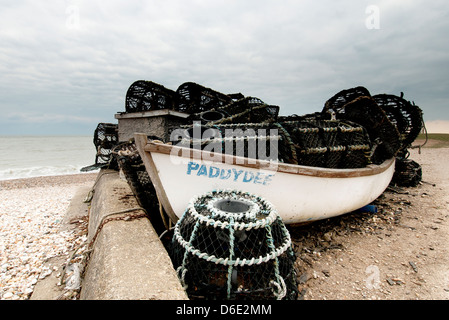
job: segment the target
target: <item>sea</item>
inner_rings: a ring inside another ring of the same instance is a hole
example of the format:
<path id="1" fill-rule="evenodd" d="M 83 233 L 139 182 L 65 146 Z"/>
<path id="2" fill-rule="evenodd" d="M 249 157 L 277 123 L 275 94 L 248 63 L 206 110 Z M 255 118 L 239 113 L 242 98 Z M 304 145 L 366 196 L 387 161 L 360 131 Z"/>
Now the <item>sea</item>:
<path id="1" fill-rule="evenodd" d="M 12 179 L 59 175 L 76 174 L 81 173 L 81 168 L 94 164 L 95 162 L 96 149 L 93 143 L 93 136 L 0 136 L 0 180 L 8 180 Z"/>

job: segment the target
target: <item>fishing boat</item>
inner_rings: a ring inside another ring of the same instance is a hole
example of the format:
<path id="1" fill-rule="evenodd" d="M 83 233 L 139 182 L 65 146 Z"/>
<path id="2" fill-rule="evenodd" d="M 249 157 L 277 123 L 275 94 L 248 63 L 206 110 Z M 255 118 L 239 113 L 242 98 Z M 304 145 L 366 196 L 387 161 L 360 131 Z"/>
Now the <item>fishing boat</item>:
<path id="1" fill-rule="evenodd" d="M 371 164 L 363 168 L 349 169 L 335 169 L 297 165 L 272 161 L 248 158 L 191 148 L 180 147 L 149 139 L 146 134 L 135 133 L 135 143 L 147 171 L 155 187 L 158 198 L 168 216 L 175 222 L 182 217 L 191 199 L 201 194 L 215 190 L 237 190 L 247 192 L 262 197 L 272 203 L 285 224 L 293 224 L 325 219 L 354 211 L 369 204 L 383 193 L 392 179 L 395 167 L 395 157 L 389 159 L 378 165 Z"/>

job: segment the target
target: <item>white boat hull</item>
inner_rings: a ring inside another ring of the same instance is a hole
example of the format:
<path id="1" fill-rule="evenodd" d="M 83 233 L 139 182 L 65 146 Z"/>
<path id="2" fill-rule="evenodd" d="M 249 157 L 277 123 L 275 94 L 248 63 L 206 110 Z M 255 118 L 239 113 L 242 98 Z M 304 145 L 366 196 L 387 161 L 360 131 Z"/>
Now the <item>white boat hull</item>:
<path id="1" fill-rule="evenodd" d="M 245 191 L 262 197 L 273 204 L 286 224 L 299 223 L 329 218 L 354 211 L 370 203 L 382 194 L 391 181 L 394 171 L 394 158 L 386 161 L 381 165 L 358 169 L 327 169 L 285 164 L 274 164 L 270 162 L 213 153 L 165 145 L 161 143 L 147 142 L 145 135 L 136 134 L 136 144 L 158 194 L 159 199 L 170 218 L 175 221 L 182 216 L 189 202 L 193 197 L 213 190 L 228 189 Z"/>

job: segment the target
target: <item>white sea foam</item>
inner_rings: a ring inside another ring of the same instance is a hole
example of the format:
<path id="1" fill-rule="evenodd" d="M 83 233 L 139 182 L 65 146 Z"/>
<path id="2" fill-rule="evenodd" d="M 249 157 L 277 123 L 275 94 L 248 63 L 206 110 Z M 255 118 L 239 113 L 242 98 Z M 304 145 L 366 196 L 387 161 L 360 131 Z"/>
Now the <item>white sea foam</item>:
<path id="1" fill-rule="evenodd" d="M 74 166 L 69 165 L 65 166 L 56 167 L 50 166 L 45 166 L 25 168 L 8 169 L 4 170 L 0 170 L 0 180 L 8 180 L 15 179 L 36 177 L 43 176 L 68 175 L 73 174 L 79 174 L 84 172 L 79 171 L 85 166 Z M 97 172 L 95 171 L 91 171 L 88 173 Z"/>

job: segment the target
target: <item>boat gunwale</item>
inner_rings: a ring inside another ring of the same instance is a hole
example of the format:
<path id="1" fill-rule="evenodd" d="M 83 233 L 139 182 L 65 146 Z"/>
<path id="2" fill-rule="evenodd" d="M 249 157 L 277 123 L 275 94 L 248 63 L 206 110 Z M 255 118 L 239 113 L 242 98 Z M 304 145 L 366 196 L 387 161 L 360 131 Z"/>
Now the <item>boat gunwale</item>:
<path id="1" fill-rule="evenodd" d="M 143 148 L 145 152 L 165 154 L 184 158 L 207 161 L 214 163 L 222 163 L 256 169 L 273 171 L 290 174 L 319 177 L 332 178 L 347 178 L 369 176 L 377 175 L 384 172 L 395 163 L 395 157 L 386 160 L 379 165 L 371 164 L 364 168 L 344 169 L 339 169 L 307 166 L 275 162 L 250 158 L 240 157 L 232 155 L 196 149 L 188 148 L 165 144 L 160 142 L 148 141 Z"/>

